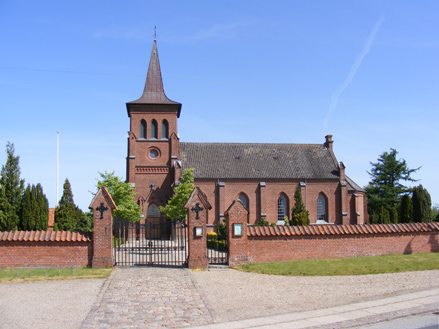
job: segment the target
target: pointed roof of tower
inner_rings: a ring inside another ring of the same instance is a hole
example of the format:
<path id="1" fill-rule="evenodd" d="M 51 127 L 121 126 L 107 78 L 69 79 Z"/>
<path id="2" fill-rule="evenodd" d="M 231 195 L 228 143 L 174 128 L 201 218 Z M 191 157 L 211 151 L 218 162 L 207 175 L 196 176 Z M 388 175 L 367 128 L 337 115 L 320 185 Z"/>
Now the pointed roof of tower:
<path id="1" fill-rule="evenodd" d="M 177 102 L 172 101 L 165 95 L 164 91 L 162 78 L 159 60 L 157 48 L 156 39 L 154 39 L 153 46 L 151 53 L 149 65 L 144 90 L 142 96 L 138 99 L 127 104 L 172 104 L 181 106 L 181 104 Z"/>

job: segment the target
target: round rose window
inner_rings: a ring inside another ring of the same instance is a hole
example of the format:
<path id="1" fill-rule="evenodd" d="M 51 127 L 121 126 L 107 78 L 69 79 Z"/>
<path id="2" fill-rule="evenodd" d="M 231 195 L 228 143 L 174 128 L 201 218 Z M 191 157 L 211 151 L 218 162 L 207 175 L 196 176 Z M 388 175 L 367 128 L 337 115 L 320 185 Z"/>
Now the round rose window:
<path id="1" fill-rule="evenodd" d="M 151 150 L 149 154 L 150 158 L 154 159 L 158 157 L 159 154 L 157 150 Z"/>

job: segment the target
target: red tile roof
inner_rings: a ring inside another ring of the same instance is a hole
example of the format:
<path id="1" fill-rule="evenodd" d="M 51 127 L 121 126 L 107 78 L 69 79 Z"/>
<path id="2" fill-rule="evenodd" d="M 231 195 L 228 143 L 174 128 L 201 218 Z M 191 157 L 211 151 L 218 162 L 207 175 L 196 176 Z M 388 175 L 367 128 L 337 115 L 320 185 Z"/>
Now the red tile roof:
<path id="1" fill-rule="evenodd" d="M 67 242 L 84 242 L 91 241 L 90 235 L 86 233 L 73 232 L 67 231 L 5 231 L 0 233 L 0 242 L 13 241 L 38 242 L 60 242 L 58 241 Z"/>
<path id="2" fill-rule="evenodd" d="M 247 234 L 249 237 L 289 235 L 294 236 L 319 235 L 343 235 L 366 234 L 377 234 L 400 233 L 427 232 L 439 232 L 439 223 L 408 223 L 406 224 L 384 224 L 362 225 L 320 225 L 298 226 L 268 226 L 264 227 L 258 226 L 248 226 L 248 232 Z"/>

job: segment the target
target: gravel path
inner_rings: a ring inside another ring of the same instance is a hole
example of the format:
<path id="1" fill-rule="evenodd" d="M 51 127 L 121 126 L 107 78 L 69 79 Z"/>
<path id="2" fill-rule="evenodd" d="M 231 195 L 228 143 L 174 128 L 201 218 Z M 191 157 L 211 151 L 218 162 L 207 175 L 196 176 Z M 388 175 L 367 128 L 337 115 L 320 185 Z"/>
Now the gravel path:
<path id="1" fill-rule="evenodd" d="M 57 329 L 61 328 L 66 329 L 80 328 L 83 321 L 92 307 L 106 279 L 81 279 L 79 280 L 62 280 L 42 281 L 15 283 L 6 283 L 0 284 L 0 328 L 9 329 L 36 328 Z"/>
<path id="2" fill-rule="evenodd" d="M 405 293 L 430 289 L 439 287 L 439 270 L 428 271 L 356 276 L 328 277 L 289 277 L 239 272 L 235 270 L 225 269 L 216 269 L 211 271 L 197 272 L 192 273 L 221 321 L 229 321 L 298 311 L 311 310 L 341 305 Z"/>

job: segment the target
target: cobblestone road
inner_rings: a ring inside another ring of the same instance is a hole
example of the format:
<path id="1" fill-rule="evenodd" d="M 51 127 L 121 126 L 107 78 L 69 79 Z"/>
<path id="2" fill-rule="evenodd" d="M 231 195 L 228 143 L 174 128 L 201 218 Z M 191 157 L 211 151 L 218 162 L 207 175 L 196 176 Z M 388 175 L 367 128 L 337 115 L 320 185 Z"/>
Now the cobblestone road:
<path id="1" fill-rule="evenodd" d="M 186 269 L 141 267 L 143 268 L 117 268 L 105 284 L 95 304 L 83 323 L 82 329 L 125 328 L 174 328 L 213 323 L 216 317 L 205 296 L 192 276 L 191 272 Z"/>

